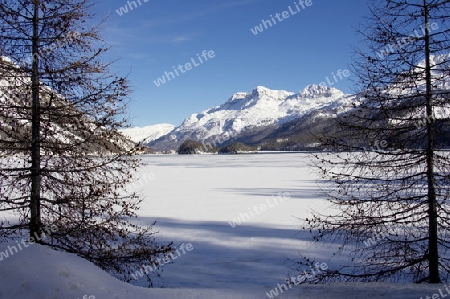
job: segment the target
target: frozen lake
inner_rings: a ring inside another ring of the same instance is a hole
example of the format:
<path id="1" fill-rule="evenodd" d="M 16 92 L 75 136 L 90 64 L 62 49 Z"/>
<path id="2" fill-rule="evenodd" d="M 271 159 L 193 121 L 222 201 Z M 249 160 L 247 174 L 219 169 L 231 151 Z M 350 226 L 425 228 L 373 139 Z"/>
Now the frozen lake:
<path id="1" fill-rule="evenodd" d="M 305 234 L 300 233 L 301 222 L 297 217 L 306 217 L 311 209 L 322 210 L 328 205 L 319 191 L 317 177 L 308 166 L 310 154 L 304 153 L 284 154 L 214 155 L 185 156 L 181 155 L 148 155 L 143 158 L 149 165 L 143 168 L 140 173 L 141 182 L 134 184 L 145 198 L 140 215 L 141 225 L 157 220 L 155 228 L 159 233 L 157 238 L 160 242 L 173 240 L 175 245 L 191 243 L 194 249 L 176 259 L 173 264 L 165 265 L 162 279 L 164 286 L 172 288 L 219 288 L 247 289 L 259 288 L 266 290 L 276 287 L 277 283 L 283 283 L 289 273 L 289 266 L 293 265 L 292 259 L 298 259 L 300 249 L 304 254 L 313 251 L 317 257 L 318 252 L 309 245 Z M 324 252 L 320 262 L 327 262 L 328 254 Z"/>
<path id="2" fill-rule="evenodd" d="M 300 298 L 304 299 L 321 298 L 361 298 L 368 295 L 372 298 L 429 298 L 445 288 L 441 285 L 398 285 L 378 283 L 348 283 L 317 285 L 306 285 L 278 292 L 277 286 L 284 284 L 286 277 L 298 274 L 290 270 L 301 252 L 333 267 L 333 263 L 330 259 L 333 248 L 325 245 L 313 246 L 308 241 L 309 234 L 301 232 L 301 218 L 307 217 L 311 208 L 326 213 L 327 203 L 320 193 L 317 179 L 308 166 L 308 153 L 292 154 L 268 154 L 228 156 L 207 155 L 197 156 L 143 156 L 148 165 L 140 170 L 140 182 L 133 185 L 145 197 L 138 221 L 142 224 L 150 224 L 156 219 L 157 240 L 162 243 L 173 241 L 177 246 L 184 243 L 184 251 L 171 263 L 164 265 L 162 277 L 155 279 L 155 289 L 136 287 L 119 281 L 90 263 L 72 254 L 52 250 L 44 246 L 36 245 L 2 261 L 0 271 L 3 282 L 0 286 L 0 298 L 89 298 L 139 298 L 153 298 L 157 299 L 190 298 Z M 0 251 L 8 251 L 8 247 L 17 243 L 0 243 Z M 142 285 L 142 281 L 134 279 L 133 284 Z"/>

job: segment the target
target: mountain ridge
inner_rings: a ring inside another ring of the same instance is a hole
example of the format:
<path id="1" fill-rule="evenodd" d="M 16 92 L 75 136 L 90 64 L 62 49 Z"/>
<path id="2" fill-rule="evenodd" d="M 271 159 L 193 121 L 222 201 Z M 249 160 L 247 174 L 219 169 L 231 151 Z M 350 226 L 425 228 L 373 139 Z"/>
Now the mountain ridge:
<path id="1" fill-rule="evenodd" d="M 298 93 L 282 90 L 272 90 L 263 86 L 257 86 L 250 92 L 237 92 L 222 104 L 191 115 L 184 120 L 180 126 L 176 127 L 169 133 L 149 143 L 149 146 L 157 150 L 175 150 L 185 140 L 192 139 L 216 145 L 221 145 L 237 139 L 243 134 L 267 129 L 271 131 L 281 125 L 302 117 L 315 110 L 325 110 L 326 114 L 333 113 L 337 108 L 346 109 L 342 107 L 348 106 L 354 96 L 345 94 L 336 88 L 313 84 L 306 87 Z"/>
<path id="2" fill-rule="evenodd" d="M 172 131 L 175 127 L 175 125 L 166 123 L 162 123 L 158 124 L 141 127 L 136 127 L 123 129 L 119 130 L 120 132 L 132 141 L 138 143 L 148 143 L 161 137 L 167 134 Z"/>

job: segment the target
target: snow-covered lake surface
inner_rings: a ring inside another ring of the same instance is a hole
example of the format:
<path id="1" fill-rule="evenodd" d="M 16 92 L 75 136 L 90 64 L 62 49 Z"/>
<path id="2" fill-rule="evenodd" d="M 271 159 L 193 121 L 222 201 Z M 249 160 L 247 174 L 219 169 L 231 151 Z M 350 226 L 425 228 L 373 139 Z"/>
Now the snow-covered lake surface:
<path id="1" fill-rule="evenodd" d="M 145 197 L 138 221 L 142 224 L 149 224 L 156 220 L 157 240 L 162 243 L 172 241 L 177 245 L 189 245 L 191 250 L 185 250 L 171 263 L 164 265 L 161 278 L 155 280 L 156 285 L 166 289 L 148 289 L 120 282 L 89 263 L 71 254 L 55 251 L 34 244 L 0 261 L 0 298 L 227 298 L 270 298 L 266 293 L 284 283 L 286 277 L 296 274 L 290 270 L 300 253 L 316 257 L 317 261 L 333 266 L 334 261 L 330 260 L 333 247 L 327 246 L 316 247 L 308 242 L 308 234 L 301 231 L 301 218 L 307 217 L 312 209 L 325 213 L 328 205 L 320 191 L 318 179 L 308 166 L 308 154 L 302 153 L 290 154 L 218 155 L 182 156 L 143 156 L 148 165 L 140 170 L 140 181 L 131 186 Z M 445 286 L 419 285 L 375 284 L 339 284 L 316 286 L 303 286 L 285 290 L 274 298 L 423 298 L 442 292 L 446 294 Z M 0 244 L 0 252 L 6 250 L 16 243 Z M 138 285 L 142 282 L 137 280 L 132 282 Z"/>
<path id="2" fill-rule="evenodd" d="M 316 177 L 307 165 L 309 154 L 254 154 L 248 155 L 151 156 L 145 156 L 144 160 L 150 164 L 141 171 L 141 182 L 134 185 L 146 197 L 141 212 L 141 224 L 147 224 L 157 219 L 156 228 L 159 232 L 158 240 L 165 241 L 173 240 L 176 244 L 191 243 L 195 249 L 175 260 L 173 264 L 164 266 L 163 280 L 166 287 L 201 288 L 228 288 L 233 289 L 252 288 L 269 289 L 284 281 L 288 274 L 289 259 L 297 259 L 299 250 L 305 253 L 309 250 L 309 246 L 300 232 L 301 221 L 297 218 L 307 216 L 311 208 L 323 209 L 326 203 L 318 190 Z"/>

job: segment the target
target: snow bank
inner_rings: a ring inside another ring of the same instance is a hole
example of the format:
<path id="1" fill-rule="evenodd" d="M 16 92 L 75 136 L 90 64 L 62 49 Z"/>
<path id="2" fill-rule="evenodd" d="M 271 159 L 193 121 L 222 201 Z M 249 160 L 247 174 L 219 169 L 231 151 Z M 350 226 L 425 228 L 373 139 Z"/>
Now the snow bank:
<path id="1" fill-rule="evenodd" d="M 2 280 L 0 287 L 0 298 L 31 298 L 35 299 L 44 298 L 88 298 L 92 299 L 133 298 L 151 298 L 155 299 L 180 298 L 269 298 L 262 289 L 253 290 L 187 289 L 148 289 L 135 286 L 117 280 L 90 263 L 72 254 L 56 251 L 40 245 L 34 244 L 0 261 L 0 276 Z M 375 283 L 369 284 L 337 284 L 313 286 L 307 285 L 285 291 L 275 298 L 399 298 L 417 298 L 439 294 L 439 286 L 444 295 L 448 293 L 443 286 L 419 285 L 399 285 Z M 13 246 L 17 243 L 0 244 L 0 251 L 9 251 L 8 246 Z"/>
<path id="2" fill-rule="evenodd" d="M 0 292 L 0 298 L 19 299 L 62 298 L 94 299 L 145 298 L 160 299 L 175 298 L 269 298 L 265 293 L 269 290 L 257 289 L 250 290 L 192 289 L 148 289 L 121 282 L 98 268 L 89 262 L 69 253 L 59 252 L 37 244 L 33 244 L 28 247 L 0 261 L 0 275 L 1 279 Z M 371 284 L 339 284 L 312 286 L 308 285 L 285 291 L 275 298 L 404 298 L 417 298 L 439 294 L 439 286 L 444 294 L 448 294 L 443 286 L 417 285 L 399 285 L 375 283 Z M 0 252 L 9 251 L 8 246 L 13 247 L 16 243 L 2 243 L 0 247 Z"/>

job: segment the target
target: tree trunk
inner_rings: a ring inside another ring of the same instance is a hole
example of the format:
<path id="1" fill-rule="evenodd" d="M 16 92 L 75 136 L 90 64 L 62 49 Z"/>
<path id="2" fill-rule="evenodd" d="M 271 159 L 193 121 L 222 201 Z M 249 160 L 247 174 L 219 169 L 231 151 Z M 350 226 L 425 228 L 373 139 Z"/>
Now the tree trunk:
<path id="1" fill-rule="evenodd" d="M 428 7 L 427 0 L 424 0 L 425 33 L 425 54 L 426 98 L 426 115 L 428 120 L 427 125 L 427 141 L 426 156 L 427 172 L 428 194 L 428 206 L 429 234 L 428 243 L 429 251 L 428 255 L 429 271 L 429 283 L 440 283 L 441 281 L 439 275 L 439 257 L 438 253 L 437 208 L 435 184 L 434 157 L 434 137 L 435 121 L 433 117 L 432 77 L 431 76 L 430 51 L 430 39 L 429 32 Z"/>
<path id="2" fill-rule="evenodd" d="M 31 77 L 32 89 L 32 130 L 31 153 L 31 184 L 30 207 L 30 221 L 29 226 L 30 236 L 36 239 L 41 237 L 40 201 L 41 183 L 41 167 L 40 162 L 41 158 L 40 131 L 40 117 L 39 72 L 39 0 L 34 0 L 33 27 L 32 50 L 32 73 Z"/>

